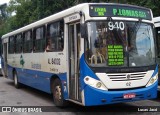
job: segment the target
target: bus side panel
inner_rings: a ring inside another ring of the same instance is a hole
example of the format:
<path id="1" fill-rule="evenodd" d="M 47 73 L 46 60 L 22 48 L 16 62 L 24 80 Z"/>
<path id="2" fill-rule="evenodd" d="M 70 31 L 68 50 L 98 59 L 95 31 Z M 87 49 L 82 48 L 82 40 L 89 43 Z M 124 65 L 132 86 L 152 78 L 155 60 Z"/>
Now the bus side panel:
<path id="1" fill-rule="evenodd" d="M 8 72 L 8 78 L 13 80 L 13 75 L 12 70 L 13 72 L 13 66 L 12 68 L 9 64 L 7 68 Z"/>
<path id="2" fill-rule="evenodd" d="M 21 68 L 16 68 L 17 73 L 20 84 L 21 83 L 26 85 L 37 89 L 43 91 L 47 93 L 51 93 L 50 81 L 51 77 L 55 74 L 51 73 L 45 72 L 34 70 L 25 69 Z M 68 96 L 66 87 L 63 85 L 66 84 L 66 75 L 68 74 L 64 73 L 61 73 L 63 74 L 58 74 L 58 77 L 61 79 L 63 87 L 62 87 L 64 90 L 65 97 L 67 98 L 67 96 Z M 10 74 L 10 78 L 13 79 L 13 77 L 11 77 L 12 75 L 11 71 Z M 9 71 L 13 70 L 13 69 L 11 66 Z"/>

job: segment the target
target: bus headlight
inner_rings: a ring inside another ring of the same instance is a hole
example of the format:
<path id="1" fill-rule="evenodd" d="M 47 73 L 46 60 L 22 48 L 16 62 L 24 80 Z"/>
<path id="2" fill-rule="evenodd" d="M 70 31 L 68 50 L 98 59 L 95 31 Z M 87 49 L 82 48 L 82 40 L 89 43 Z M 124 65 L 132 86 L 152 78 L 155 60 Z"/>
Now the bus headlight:
<path id="1" fill-rule="evenodd" d="M 84 82 L 88 85 L 97 89 L 106 90 L 108 89 L 103 85 L 104 84 L 100 81 L 95 79 L 88 76 L 87 75 L 84 79 Z"/>
<path id="2" fill-rule="evenodd" d="M 158 79 L 158 73 L 153 77 L 151 78 L 146 86 L 146 87 L 150 86 L 155 83 Z"/>

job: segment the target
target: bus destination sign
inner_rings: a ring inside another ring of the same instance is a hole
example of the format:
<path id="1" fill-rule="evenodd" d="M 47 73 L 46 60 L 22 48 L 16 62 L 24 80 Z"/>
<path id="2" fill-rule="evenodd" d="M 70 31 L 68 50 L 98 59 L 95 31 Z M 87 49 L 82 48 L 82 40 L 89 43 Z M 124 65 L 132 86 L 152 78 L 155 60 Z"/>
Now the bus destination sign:
<path id="1" fill-rule="evenodd" d="M 124 17 L 135 18 L 139 18 L 149 20 L 151 20 L 151 14 L 149 9 L 138 7 L 129 6 L 115 5 L 90 5 L 89 12 L 90 10 L 90 16 L 93 17 Z"/>

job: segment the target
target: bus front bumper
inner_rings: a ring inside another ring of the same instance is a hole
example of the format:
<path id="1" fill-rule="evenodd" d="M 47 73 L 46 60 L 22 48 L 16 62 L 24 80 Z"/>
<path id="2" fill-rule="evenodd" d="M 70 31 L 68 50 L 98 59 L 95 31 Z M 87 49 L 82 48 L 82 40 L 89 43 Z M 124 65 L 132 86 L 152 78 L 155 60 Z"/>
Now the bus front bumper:
<path id="1" fill-rule="evenodd" d="M 158 81 L 156 82 L 152 85 L 148 87 L 134 89 L 132 90 L 115 91 L 109 91 L 99 90 L 94 88 L 87 85 L 84 90 L 84 95 L 85 101 L 84 99 L 85 106 L 86 106 L 103 105 L 115 103 L 127 102 L 134 101 L 150 99 L 156 98 L 157 97 L 157 93 Z M 133 98 L 124 98 L 124 94 L 125 95 L 128 94 L 135 94 L 135 97 Z"/>

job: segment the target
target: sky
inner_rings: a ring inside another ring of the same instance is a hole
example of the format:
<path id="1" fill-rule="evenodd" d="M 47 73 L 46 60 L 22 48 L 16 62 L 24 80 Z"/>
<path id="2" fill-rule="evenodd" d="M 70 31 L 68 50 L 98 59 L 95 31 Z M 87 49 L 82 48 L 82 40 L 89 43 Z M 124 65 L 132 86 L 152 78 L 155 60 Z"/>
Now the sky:
<path id="1" fill-rule="evenodd" d="M 0 5 L 5 3 L 9 3 L 10 0 L 0 0 Z"/>

